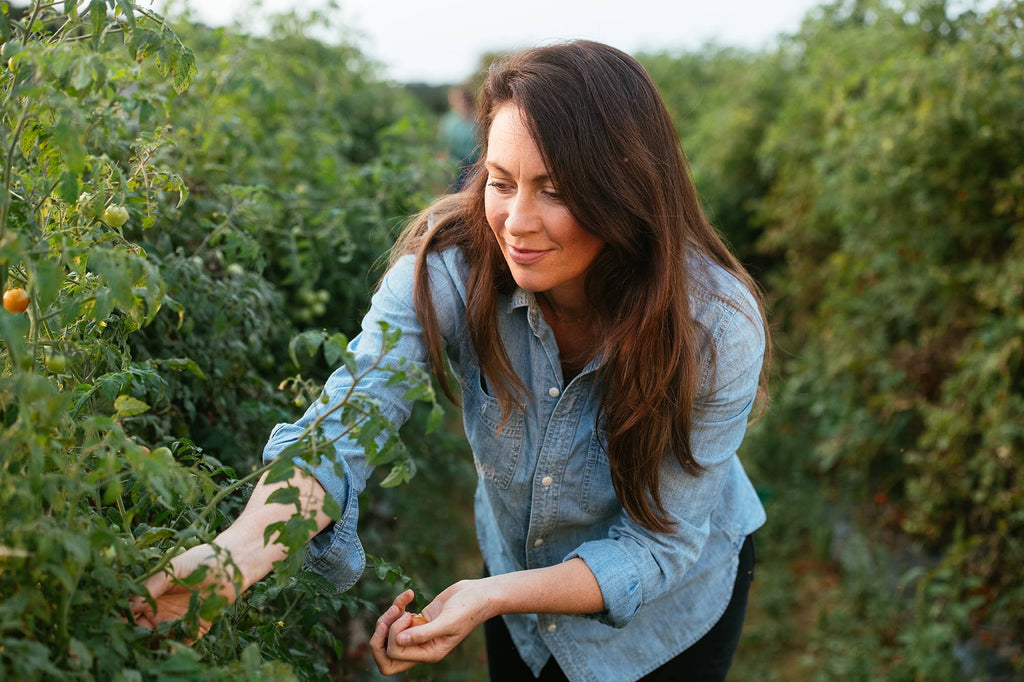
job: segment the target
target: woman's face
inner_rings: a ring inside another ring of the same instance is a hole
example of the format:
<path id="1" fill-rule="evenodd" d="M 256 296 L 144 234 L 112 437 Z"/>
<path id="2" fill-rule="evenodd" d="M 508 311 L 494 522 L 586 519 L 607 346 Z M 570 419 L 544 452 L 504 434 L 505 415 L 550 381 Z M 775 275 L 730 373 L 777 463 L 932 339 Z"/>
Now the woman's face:
<path id="1" fill-rule="evenodd" d="M 567 312 L 585 306 L 584 278 L 604 244 L 601 239 L 588 231 L 574 218 L 557 193 L 539 150 L 526 126 L 518 108 L 512 105 L 505 105 L 498 109 L 489 131 L 486 162 L 487 182 L 485 193 L 486 217 L 517 285 L 524 289 L 546 295 L 548 302 Z"/>

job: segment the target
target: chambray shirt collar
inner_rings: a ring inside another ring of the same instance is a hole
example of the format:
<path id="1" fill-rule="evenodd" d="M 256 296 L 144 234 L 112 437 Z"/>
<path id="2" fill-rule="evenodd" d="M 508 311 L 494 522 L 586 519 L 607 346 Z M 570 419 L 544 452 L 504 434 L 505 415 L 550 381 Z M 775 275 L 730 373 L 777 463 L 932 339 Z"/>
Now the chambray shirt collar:
<path id="1" fill-rule="evenodd" d="M 533 333 L 539 335 L 541 331 L 543 316 L 535 293 L 516 287 L 508 298 L 507 310 L 510 314 L 519 309 L 523 308 L 527 308 L 528 320 Z"/>

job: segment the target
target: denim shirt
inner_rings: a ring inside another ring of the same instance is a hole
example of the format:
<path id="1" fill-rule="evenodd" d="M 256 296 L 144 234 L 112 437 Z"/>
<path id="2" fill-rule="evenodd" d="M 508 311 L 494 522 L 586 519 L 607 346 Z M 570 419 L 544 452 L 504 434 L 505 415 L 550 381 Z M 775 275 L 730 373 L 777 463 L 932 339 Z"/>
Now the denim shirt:
<path id="1" fill-rule="evenodd" d="M 692 645 L 717 622 L 729 602 L 744 538 L 765 522 L 765 512 L 737 456 L 757 387 L 766 342 L 755 302 L 738 280 L 700 255 L 691 257 L 691 312 L 707 333 L 701 356 L 698 405 L 692 420 L 692 452 L 705 470 L 697 477 L 685 473 L 672 456 L 665 456 L 660 473 L 661 498 L 675 526 L 674 533 L 652 533 L 627 516 L 614 494 L 602 431 L 597 424 L 596 359 L 568 383 L 563 380 L 556 340 L 532 293 L 521 289 L 498 299 L 498 325 L 508 356 L 528 391 L 525 411 L 516 411 L 501 428 L 502 410 L 482 378 L 465 316 L 467 267 L 459 251 L 452 249 L 428 256 L 431 289 L 445 349 L 462 389 L 464 425 L 478 474 L 475 508 L 479 547 L 491 575 L 542 567 L 581 557 L 599 583 L 606 610 L 590 615 L 510 614 L 503 617 L 521 656 L 536 675 L 552 655 L 571 681 L 628 681 L 642 677 Z M 344 511 L 341 519 L 309 542 L 308 565 L 343 590 L 353 586 L 364 568 L 365 556 L 357 535 L 358 497 L 371 471 L 356 443 L 343 439 L 335 445 L 346 475 L 338 477 L 329 463 L 311 470 Z M 380 319 L 403 332 L 390 360 L 405 358 L 427 368 L 428 359 L 413 305 L 413 256 L 405 256 L 385 276 L 351 348 L 366 367 L 377 357 L 381 344 Z M 362 385 L 396 424 L 402 424 L 411 410 L 402 385 L 387 385 L 388 372 L 373 372 Z M 308 423 L 331 406 L 316 401 L 297 423 L 276 426 L 263 454 L 268 462 L 298 438 Z M 339 369 L 325 383 L 328 396 L 344 395 L 349 373 Z"/>

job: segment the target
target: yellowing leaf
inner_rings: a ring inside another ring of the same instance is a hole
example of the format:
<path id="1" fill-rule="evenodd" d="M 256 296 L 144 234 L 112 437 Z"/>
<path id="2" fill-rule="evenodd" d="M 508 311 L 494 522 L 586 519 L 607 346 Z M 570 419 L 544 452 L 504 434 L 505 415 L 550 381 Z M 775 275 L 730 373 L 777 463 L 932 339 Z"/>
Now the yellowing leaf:
<path id="1" fill-rule="evenodd" d="M 114 402 L 115 409 L 119 417 L 129 417 L 144 413 L 150 409 L 149 405 L 133 397 L 126 395 L 119 395 Z"/>

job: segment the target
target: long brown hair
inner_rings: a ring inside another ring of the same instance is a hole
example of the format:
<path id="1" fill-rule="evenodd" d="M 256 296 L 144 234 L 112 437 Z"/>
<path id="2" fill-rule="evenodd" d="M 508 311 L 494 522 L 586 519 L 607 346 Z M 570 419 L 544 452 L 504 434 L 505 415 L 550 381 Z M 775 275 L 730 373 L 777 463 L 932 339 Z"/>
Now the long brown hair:
<path id="1" fill-rule="evenodd" d="M 467 319 L 482 371 L 507 414 L 521 407 L 526 392 L 504 349 L 495 324 L 498 297 L 516 286 L 484 216 L 486 137 L 497 110 L 506 104 L 518 107 L 572 216 L 606 243 L 587 275 L 586 290 L 601 327 L 599 384 L 601 392 L 599 422 L 605 430 L 613 484 L 620 503 L 633 519 L 652 531 L 670 531 L 672 526 L 659 491 L 659 469 L 666 452 L 695 477 L 703 470 L 691 450 L 690 435 L 699 377 L 699 355 L 704 331 L 692 317 L 687 254 L 698 251 L 737 277 L 761 303 L 759 288 L 716 233 L 701 208 L 676 131 L 653 82 L 638 61 L 613 47 L 589 41 L 576 41 L 521 51 L 491 67 L 481 90 L 477 125 L 482 134 L 480 158 L 464 191 L 441 198 L 410 223 L 396 245 L 395 254 L 417 253 L 415 300 L 432 364 L 446 393 L 454 399 L 446 378 L 442 347 L 427 280 L 425 253 L 453 246 L 461 247 L 468 263 Z"/>

